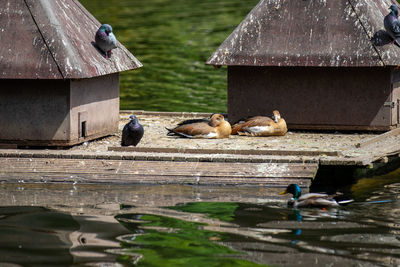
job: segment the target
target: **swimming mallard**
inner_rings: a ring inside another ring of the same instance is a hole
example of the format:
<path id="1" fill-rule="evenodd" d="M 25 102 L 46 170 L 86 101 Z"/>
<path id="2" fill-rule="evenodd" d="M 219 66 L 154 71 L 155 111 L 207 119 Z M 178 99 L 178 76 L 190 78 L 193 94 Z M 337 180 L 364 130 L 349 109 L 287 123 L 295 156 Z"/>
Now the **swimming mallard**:
<path id="1" fill-rule="evenodd" d="M 302 195 L 300 187 L 296 184 L 289 184 L 285 190 L 280 193 L 280 195 L 290 193 L 294 196 L 288 201 L 288 205 L 292 206 L 296 208 L 305 207 L 320 207 L 324 208 L 329 207 L 337 207 L 341 204 L 346 204 L 353 201 L 351 200 L 336 201 L 337 194 L 330 195 L 322 193 L 309 193 Z"/>

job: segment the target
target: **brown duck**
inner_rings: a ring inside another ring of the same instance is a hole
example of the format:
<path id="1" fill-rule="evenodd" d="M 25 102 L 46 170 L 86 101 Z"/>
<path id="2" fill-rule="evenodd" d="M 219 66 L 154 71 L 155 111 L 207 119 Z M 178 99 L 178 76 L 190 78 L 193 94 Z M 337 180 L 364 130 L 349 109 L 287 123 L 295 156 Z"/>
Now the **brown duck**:
<path id="1" fill-rule="evenodd" d="M 246 120 L 242 120 L 232 126 L 232 134 L 235 134 L 251 136 L 284 136 L 287 132 L 287 126 L 285 120 L 281 118 L 280 114 L 278 110 L 274 110 L 273 113 L 272 119 L 268 117 L 264 116 L 258 116 L 247 118 Z"/>
<path id="2" fill-rule="evenodd" d="M 175 128 L 171 129 L 165 128 L 169 131 L 167 135 L 170 136 L 177 136 L 189 138 L 204 138 L 211 139 L 228 138 L 232 131 L 230 123 L 224 120 L 224 116 L 220 114 L 213 114 L 210 119 L 187 120 L 180 123 Z"/>

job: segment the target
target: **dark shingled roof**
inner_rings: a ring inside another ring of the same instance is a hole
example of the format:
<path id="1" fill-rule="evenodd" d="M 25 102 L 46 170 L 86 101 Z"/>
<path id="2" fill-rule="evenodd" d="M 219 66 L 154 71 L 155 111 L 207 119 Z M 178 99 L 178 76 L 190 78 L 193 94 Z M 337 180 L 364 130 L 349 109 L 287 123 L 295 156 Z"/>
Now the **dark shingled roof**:
<path id="1" fill-rule="evenodd" d="M 283 0 L 261 0 L 240 24 L 208 60 L 206 64 L 217 65 L 270 66 L 340 66 L 344 67 L 357 66 L 397 66 L 400 62 L 400 48 L 390 44 L 376 48 L 371 42 L 370 39 L 376 31 L 383 29 L 383 17 L 389 13 L 388 7 L 393 3 L 389 0 Z"/>
<path id="2" fill-rule="evenodd" d="M 93 45 L 95 33 L 101 24 L 76 0 L 3 0 L 0 9 L 0 78 L 11 79 L 61 79 L 88 78 L 139 68 L 143 65 L 124 47 L 118 42 L 118 48 L 113 50 L 113 54 L 110 60 L 105 59 Z"/>

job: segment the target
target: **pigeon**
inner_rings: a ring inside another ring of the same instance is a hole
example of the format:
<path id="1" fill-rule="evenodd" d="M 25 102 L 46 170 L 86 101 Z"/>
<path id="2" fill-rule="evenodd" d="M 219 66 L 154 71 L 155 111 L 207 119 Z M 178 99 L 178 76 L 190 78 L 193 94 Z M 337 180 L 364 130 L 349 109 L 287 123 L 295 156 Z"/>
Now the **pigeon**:
<path id="1" fill-rule="evenodd" d="M 398 16 L 399 10 L 398 6 L 394 4 L 392 4 L 389 9 L 390 9 L 390 13 L 384 17 L 384 25 L 385 29 L 387 32 L 391 37 L 392 38 L 395 45 L 400 46 L 399 41 L 396 39 L 400 38 L 400 21 L 398 20 Z"/>
<path id="2" fill-rule="evenodd" d="M 137 118 L 134 114 L 129 117 L 130 118 L 130 122 L 125 125 L 122 132 L 121 146 L 129 146 L 131 145 L 136 146 L 140 141 L 144 134 L 144 130 L 142 125 L 139 123 Z"/>
<path id="3" fill-rule="evenodd" d="M 177 136 L 189 138 L 200 138 L 213 139 L 228 138 L 231 133 L 231 126 L 228 122 L 224 120 L 224 116 L 221 114 L 213 114 L 209 120 L 205 119 L 193 120 L 187 120 L 182 122 L 178 124 L 175 128 L 171 129 L 165 128 L 169 131 L 167 135 L 170 136 Z"/>
<path id="4" fill-rule="evenodd" d="M 376 32 L 375 33 L 371 39 L 373 45 L 378 46 L 383 46 L 388 44 L 393 43 L 393 38 L 384 30 L 380 30 Z"/>
<path id="5" fill-rule="evenodd" d="M 112 27 L 108 24 L 103 24 L 97 31 L 95 35 L 95 42 L 98 48 L 105 54 L 105 58 L 107 59 L 111 57 L 111 50 L 115 48 L 117 48 L 116 43 L 117 41 L 112 31 Z"/>
<path id="6" fill-rule="evenodd" d="M 278 110 L 273 110 L 273 119 L 263 116 L 257 116 L 248 118 L 244 120 L 241 120 L 237 123 L 232 126 L 232 134 L 235 134 L 251 136 L 284 136 L 287 132 L 287 126 L 285 120 L 281 118 L 280 114 Z"/>

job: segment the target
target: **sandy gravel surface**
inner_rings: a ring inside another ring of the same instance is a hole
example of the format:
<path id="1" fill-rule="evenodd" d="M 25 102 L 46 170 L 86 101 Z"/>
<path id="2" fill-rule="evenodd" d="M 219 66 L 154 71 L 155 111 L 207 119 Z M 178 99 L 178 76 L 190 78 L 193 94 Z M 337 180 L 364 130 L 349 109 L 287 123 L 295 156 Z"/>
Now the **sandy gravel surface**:
<path id="1" fill-rule="evenodd" d="M 188 148 L 211 149 L 233 149 L 276 150 L 301 150 L 324 151 L 352 151 L 356 143 L 377 135 L 364 133 L 329 133 L 290 131 L 284 137 L 260 137 L 232 136 L 226 139 L 191 139 L 172 137 L 167 136 L 167 131 L 165 127 L 172 127 L 184 120 L 191 118 L 200 118 L 194 114 L 193 117 L 180 115 L 163 115 L 143 114 L 137 116 L 140 123 L 144 126 L 145 134 L 138 147 Z M 114 135 L 72 147 L 70 150 L 82 150 L 96 152 L 103 152 L 108 150 L 108 147 L 120 146 L 121 135 L 122 129 L 129 120 L 130 113 L 121 113 L 118 133 Z"/>

